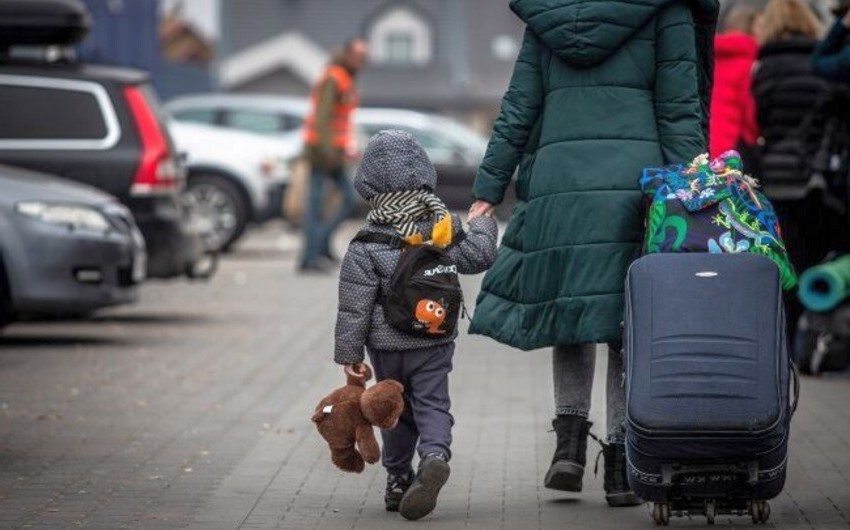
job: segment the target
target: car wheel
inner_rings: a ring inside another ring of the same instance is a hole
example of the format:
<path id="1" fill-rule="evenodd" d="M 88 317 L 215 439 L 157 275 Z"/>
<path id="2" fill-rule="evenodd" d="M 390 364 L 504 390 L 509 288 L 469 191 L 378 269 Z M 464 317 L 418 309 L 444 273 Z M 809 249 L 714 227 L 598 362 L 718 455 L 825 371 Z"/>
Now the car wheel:
<path id="1" fill-rule="evenodd" d="M 249 205 L 236 185 L 224 177 L 216 175 L 203 174 L 190 177 L 184 196 L 187 209 L 192 222 L 203 236 L 207 250 L 225 252 L 243 234 L 247 226 Z"/>

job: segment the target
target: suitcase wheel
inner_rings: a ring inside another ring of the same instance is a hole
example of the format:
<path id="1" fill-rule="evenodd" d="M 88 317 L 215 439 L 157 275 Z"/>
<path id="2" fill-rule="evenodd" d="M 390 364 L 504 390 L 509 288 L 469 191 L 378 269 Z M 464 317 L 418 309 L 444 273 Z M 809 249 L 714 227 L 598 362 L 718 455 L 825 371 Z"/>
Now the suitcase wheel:
<path id="1" fill-rule="evenodd" d="M 750 513 L 754 524 L 766 524 L 769 518 L 770 512 L 770 504 L 766 501 L 752 501 L 750 504 Z"/>
<path id="2" fill-rule="evenodd" d="M 669 525 L 671 512 L 669 503 L 657 502 L 653 506 L 652 517 L 656 524 L 660 526 L 665 526 Z"/>
<path id="3" fill-rule="evenodd" d="M 707 521 L 707 525 L 714 525 L 715 521 L 716 511 L 716 506 L 715 501 L 711 500 L 706 501 L 704 511 Z"/>

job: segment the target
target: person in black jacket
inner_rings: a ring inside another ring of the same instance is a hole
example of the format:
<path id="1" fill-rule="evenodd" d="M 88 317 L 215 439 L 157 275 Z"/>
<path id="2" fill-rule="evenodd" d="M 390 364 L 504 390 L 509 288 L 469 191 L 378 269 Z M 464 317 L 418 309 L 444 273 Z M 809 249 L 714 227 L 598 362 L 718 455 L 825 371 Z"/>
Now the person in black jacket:
<path id="1" fill-rule="evenodd" d="M 822 77 L 837 82 L 850 83 L 850 44 L 846 41 L 850 31 L 850 2 L 843 0 L 841 4 L 834 12 L 837 18 L 827 36 L 816 47 L 812 61 L 814 72 Z"/>
<path id="2" fill-rule="evenodd" d="M 831 99 L 832 83 L 814 74 L 812 67 L 812 55 L 822 30 L 820 22 L 806 4 L 799 0 L 770 0 L 756 25 L 756 36 L 761 44 L 758 60 L 754 68 L 752 88 L 755 100 L 762 147 L 757 176 L 775 207 L 782 226 L 790 258 L 799 272 L 821 261 L 833 246 L 836 230 L 845 231 L 843 219 L 823 205 L 820 193 L 811 188 L 809 164 L 819 145 L 824 116 L 823 107 Z M 789 332 L 792 339 L 803 308 L 795 296 L 787 301 Z"/>

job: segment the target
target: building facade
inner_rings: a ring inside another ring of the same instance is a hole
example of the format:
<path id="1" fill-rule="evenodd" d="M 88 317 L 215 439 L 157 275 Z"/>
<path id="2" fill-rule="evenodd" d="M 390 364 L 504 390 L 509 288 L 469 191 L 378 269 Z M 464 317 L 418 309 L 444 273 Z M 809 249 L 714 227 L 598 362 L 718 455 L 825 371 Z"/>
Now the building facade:
<path id="1" fill-rule="evenodd" d="M 349 38 L 359 36 L 368 40 L 372 53 L 372 63 L 362 75 L 359 84 L 364 105 L 401 107 L 453 115 L 481 129 L 489 128 L 508 82 L 519 47 L 523 29 L 521 21 L 509 10 L 507 1 L 477 0 L 224 0 L 222 4 L 217 80 L 220 89 L 228 92 L 305 95 L 336 49 Z"/>

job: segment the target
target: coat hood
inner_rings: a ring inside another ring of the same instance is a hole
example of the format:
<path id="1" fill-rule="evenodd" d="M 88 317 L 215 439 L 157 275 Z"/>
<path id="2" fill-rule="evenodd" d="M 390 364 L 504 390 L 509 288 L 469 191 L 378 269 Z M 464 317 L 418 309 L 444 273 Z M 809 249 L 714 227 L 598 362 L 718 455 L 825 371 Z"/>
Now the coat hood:
<path id="1" fill-rule="evenodd" d="M 575 66 L 582 67 L 591 67 L 602 63 L 660 11 L 672 2 L 682 0 L 511 0 L 510 7 L 528 26 L 530 30 L 560 58 Z M 713 36 L 719 10 L 718 0 L 687 0 L 693 11 L 695 20 L 703 34 L 698 40 Z"/>
<path id="2" fill-rule="evenodd" d="M 412 134 L 399 130 L 385 130 L 379 132 L 372 137 L 367 145 L 361 162 L 356 172 L 353 186 L 364 199 L 369 200 L 377 195 L 390 192 L 419 190 L 424 188 L 430 191 L 434 191 L 437 180 L 436 170 L 421 146 Z"/>
<path id="3" fill-rule="evenodd" d="M 745 33 L 735 31 L 717 35 L 715 42 L 715 55 L 718 60 L 742 58 L 747 59 L 754 59 L 758 56 L 759 45 L 755 38 Z"/>

